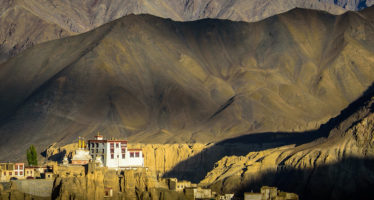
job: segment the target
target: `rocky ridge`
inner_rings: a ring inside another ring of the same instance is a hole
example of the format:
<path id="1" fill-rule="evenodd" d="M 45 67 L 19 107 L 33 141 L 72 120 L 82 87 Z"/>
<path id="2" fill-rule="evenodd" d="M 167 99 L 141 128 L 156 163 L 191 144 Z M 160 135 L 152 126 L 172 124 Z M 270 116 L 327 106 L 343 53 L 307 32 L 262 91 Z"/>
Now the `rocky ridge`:
<path id="1" fill-rule="evenodd" d="M 373 65 L 373 7 L 358 13 L 349 13 L 339 16 L 333 16 L 322 12 L 299 9 L 256 23 L 235 22 L 218 20 L 206 20 L 191 22 L 176 22 L 147 15 L 131 15 L 84 34 L 34 46 L 0 66 L 0 111 L 2 141 L 0 159 L 8 159 L 3 156 L 24 155 L 25 149 L 14 150 L 14 155 L 9 155 L 6 146 L 20 145 L 25 148 L 33 143 L 42 150 L 55 141 L 60 146 L 73 142 L 79 135 L 89 139 L 98 131 L 107 133 L 107 137 L 127 138 L 134 143 L 208 143 L 247 134 L 286 131 L 303 131 L 317 128 L 362 94 L 374 79 Z"/>
<path id="2" fill-rule="evenodd" d="M 275 1 L 251 0 L 232 1 L 220 0 L 216 1 L 206 0 L 147 0 L 143 1 L 127 0 L 115 0 L 111 1 L 95 0 L 83 0 L 79 1 L 71 0 L 66 1 L 54 0 L 13 0 L 7 1 L 3 0 L 0 4 L 0 63 L 29 47 L 47 41 L 57 39 L 71 35 L 86 32 L 111 21 L 130 14 L 150 14 L 179 21 L 188 21 L 206 18 L 215 18 L 249 22 L 258 21 L 271 16 L 287 11 L 296 7 L 323 10 L 335 14 L 340 14 L 348 10 L 357 10 L 357 1 L 353 1 L 345 2 L 341 1 L 337 2 L 338 6 L 334 1 L 300 0 L 279 0 Z M 366 1 L 368 7 L 374 2 Z"/>
<path id="3" fill-rule="evenodd" d="M 294 145 L 270 149 L 263 151 L 255 151 L 243 156 L 231 156 L 225 157 L 215 164 L 215 168 L 201 181 L 201 184 L 211 187 L 218 191 L 233 192 L 239 193 L 250 190 L 258 190 L 260 185 L 273 185 L 285 190 L 294 192 L 300 195 L 302 199 L 363 199 L 374 194 L 370 189 L 374 184 L 374 175 L 372 170 L 374 165 L 374 97 L 356 112 L 342 122 L 332 130 L 327 138 L 322 138 L 318 140 L 295 147 Z"/>

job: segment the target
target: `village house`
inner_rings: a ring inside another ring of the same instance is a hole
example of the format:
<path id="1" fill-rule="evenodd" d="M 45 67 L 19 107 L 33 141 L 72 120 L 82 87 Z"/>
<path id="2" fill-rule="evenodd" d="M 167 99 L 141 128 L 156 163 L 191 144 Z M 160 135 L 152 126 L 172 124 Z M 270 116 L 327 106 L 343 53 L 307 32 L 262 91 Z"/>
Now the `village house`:
<path id="1" fill-rule="evenodd" d="M 24 177 L 24 163 L 0 163 L 0 181 L 3 182 L 7 182 L 11 180 L 12 178 L 19 179 L 23 179 Z"/>
<path id="2" fill-rule="evenodd" d="M 53 167 L 49 166 L 26 166 L 24 170 L 24 175 L 26 179 L 29 178 L 46 178 L 46 173 L 53 172 Z"/>
<path id="3" fill-rule="evenodd" d="M 193 184 L 189 181 L 178 181 L 178 179 L 176 178 L 169 178 L 168 181 L 169 188 L 170 190 L 179 191 L 184 191 L 185 188 L 197 187 L 197 184 Z"/>
<path id="4" fill-rule="evenodd" d="M 260 193 L 256 193 L 250 192 L 244 193 L 244 200 L 297 200 L 299 199 L 297 194 L 291 193 L 283 192 L 274 187 L 263 186 L 262 188 L 261 186 L 261 191 Z"/>
<path id="5" fill-rule="evenodd" d="M 186 188 L 185 187 L 184 192 L 188 200 L 203 199 L 215 199 L 216 194 L 214 192 L 212 193 L 211 189 L 207 189 L 199 187 L 189 187 L 191 188 Z"/>
<path id="6" fill-rule="evenodd" d="M 32 167 L 25 167 L 25 177 L 28 178 L 35 178 L 36 176 L 35 169 Z"/>
<path id="7" fill-rule="evenodd" d="M 225 200 L 230 200 L 233 198 L 234 194 L 218 194 L 210 189 L 206 188 L 202 188 L 200 187 L 196 184 L 192 183 L 189 181 L 180 181 L 179 182 L 177 178 L 169 178 L 165 179 L 167 184 L 169 188 L 169 190 L 171 190 L 179 192 L 184 192 L 184 193 L 189 200 L 202 199 L 206 199 Z"/>
<path id="8" fill-rule="evenodd" d="M 226 194 L 222 195 L 217 195 L 216 199 L 219 200 L 229 200 L 233 199 L 234 195 L 235 194 Z"/>
<path id="9" fill-rule="evenodd" d="M 144 167 L 144 158 L 143 154 L 142 149 L 127 149 L 127 140 L 109 139 L 105 139 L 99 134 L 92 140 L 88 140 L 88 150 L 91 157 L 93 161 L 100 163 L 104 166 L 110 168 L 122 169 L 131 168 L 135 168 Z"/>

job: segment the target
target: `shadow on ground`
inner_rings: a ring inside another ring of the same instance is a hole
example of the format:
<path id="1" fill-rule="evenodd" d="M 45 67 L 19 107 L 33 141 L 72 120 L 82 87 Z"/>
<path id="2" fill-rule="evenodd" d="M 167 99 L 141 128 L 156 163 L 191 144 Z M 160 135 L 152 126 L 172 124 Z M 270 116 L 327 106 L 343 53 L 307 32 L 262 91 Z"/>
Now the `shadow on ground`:
<path id="1" fill-rule="evenodd" d="M 305 132 L 274 132 L 254 133 L 234 138 L 224 140 L 206 149 L 194 156 L 186 160 L 181 162 L 177 165 L 174 168 L 164 175 L 164 177 L 175 177 L 181 180 L 187 180 L 198 183 L 206 176 L 206 174 L 214 168 L 214 164 L 226 156 L 243 156 L 253 151 L 258 151 L 294 144 L 298 146 L 299 145 L 305 144 L 321 138 L 327 138 L 332 130 L 337 127 L 349 117 L 356 113 L 362 106 L 374 96 L 374 82 L 363 94 L 363 95 L 352 103 L 339 114 L 338 116 L 331 119 L 325 124 L 321 125 L 319 129 Z"/>
<path id="2" fill-rule="evenodd" d="M 246 177 L 246 179 L 240 183 L 240 187 L 233 191 L 237 197 L 242 198 L 244 192 L 259 192 L 262 185 L 263 186 L 274 186 L 283 191 L 292 192 L 298 194 L 301 200 L 313 200 L 318 199 L 322 200 L 326 199 L 333 200 L 348 200 L 371 199 L 374 195 L 374 190 L 372 189 L 374 186 L 374 159 L 366 159 L 353 157 L 349 157 L 331 165 L 326 165 L 308 169 L 282 168 L 278 168 L 277 171 L 270 171 L 255 175 L 258 177 Z M 239 178 L 232 177 L 231 180 L 225 180 L 225 184 L 230 184 L 231 181 L 236 182 Z M 217 185 L 222 184 L 223 183 L 217 183 Z"/>

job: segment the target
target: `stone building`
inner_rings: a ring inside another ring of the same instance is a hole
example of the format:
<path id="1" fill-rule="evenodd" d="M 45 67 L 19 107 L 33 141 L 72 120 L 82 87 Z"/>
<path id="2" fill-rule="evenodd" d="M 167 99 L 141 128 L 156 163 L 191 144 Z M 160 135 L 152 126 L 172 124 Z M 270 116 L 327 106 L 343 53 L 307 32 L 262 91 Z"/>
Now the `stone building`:
<path id="1" fill-rule="evenodd" d="M 31 167 L 25 167 L 25 177 L 28 178 L 35 178 L 36 176 L 35 169 Z"/>
<path id="2" fill-rule="evenodd" d="M 53 180 L 54 178 L 53 172 L 45 172 L 44 177 L 44 178 L 49 180 Z"/>
<path id="3" fill-rule="evenodd" d="M 185 188 L 197 187 L 197 185 L 195 184 L 193 184 L 189 181 L 178 181 L 178 179 L 176 178 L 169 178 L 168 181 L 168 185 L 170 190 L 179 191 L 184 191 Z"/>
<path id="4" fill-rule="evenodd" d="M 11 178 L 22 179 L 24 178 L 24 163 L 0 163 L 0 181 L 2 182 L 6 182 L 10 180 Z"/>
<path id="5" fill-rule="evenodd" d="M 233 199 L 234 195 L 235 194 L 226 194 L 222 195 L 217 195 L 216 199 L 219 200 L 229 200 Z"/>
<path id="6" fill-rule="evenodd" d="M 192 187 L 190 188 L 186 188 L 184 189 L 185 195 L 186 196 L 188 200 L 203 199 L 215 199 L 215 193 L 212 193 L 211 189 L 207 189 L 199 187 Z"/>
<path id="7" fill-rule="evenodd" d="M 291 193 L 283 192 L 274 187 L 263 186 L 262 188 L 261 186 L 261 192 L 259 193 L 247 192 L 249 193 L 244 193 L 244 200 L 297 200 L 299 199 L 297 194 Z"/>
<path id="8" fill-rule="evenodd" d="M 104 139 L 99 133 L 94 140 L 88 140 L 88 150 L 91 157 L 93 161 L 97 162 L 101 162 L 105 167 L 112 168 L 122 169 L 131 168 L 135 168 L 144 167 L 144 158 L 143 154 L 142 149 L 127 149 L 127 140 L 109 139 Z"/>
<path id="9" fill-rule="evenodd" d="M 46 178 L 46 174 L 48 173 L 52 173 L 53 171 L 53 167 L 51 166 L 29 166 L 24 168 L 24 174 L 25 178 Z"/>

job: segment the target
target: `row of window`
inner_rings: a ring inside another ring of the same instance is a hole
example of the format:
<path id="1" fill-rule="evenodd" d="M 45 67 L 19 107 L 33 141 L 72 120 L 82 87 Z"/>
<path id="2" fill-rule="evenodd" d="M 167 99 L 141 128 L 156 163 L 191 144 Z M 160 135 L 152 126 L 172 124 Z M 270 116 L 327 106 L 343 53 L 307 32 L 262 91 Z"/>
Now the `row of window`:
<path id="1" fill-rule="evenodd" d="M 23 170 L 23 165 L 16 165 L 16 169 Z"/>
<path id="2" fill-rule="evenodd" d="M 116 144 L 116 148 L 119 148 L 120 144 L 121 143 L 110 143 L 110 147 L 111 149 L 114 148 L 114 144 Z M 124 147 L 123 145 L 122 148 Z"/>
<path id="3" fill-rule="evenodd" d="M 91 148 L 94 148 L 96 145 L 97 149 L 99 147 L 99 143 L 91 143 Z"/>
<path id="4" fill-rule="evenodd" d="M 140 153 L 138 152 L 130 152 L 130 158 L 132 158 L 136 157 L 136 158 L 140 157 Z"/>
<path id="5" fill-rule="evenodd" d="M 139 158 L 140 157 L 140 153 L 138 152 L 130 152 L 130 158 Z M 112 152 L 111 150 L 111 159 L 114 159 L 114 151 Z M 125 158 L 125 154 L 126 153 L 122 152 L 122 158 Z M 119 158 L 119 155 L 117 155 L 117 158 Z"/>
<path id="6" fill-rule="evenodd" d="M 122 148 L 121 151 L 122 154 L 125 154 L 126 151 L 125 148 Z M 95 153 L 95 149 L 91 149 L 92 154 L 94 154 Z M 110 149 L 110 153 L 114 154 L 112 153 L 114 153 L 114 149 Z M 96 153 L 100 153 L 99 152 L 99 149 L 96 149 Z M 103 148 L 100 152 L 103 153 L 104 153 L 104 149 Z"/>
<path id="7" fill-rule="evenodd" d="M 93 155 L 95 152 L 95 150 L 93 149 L 91 151 Z M 96 153 L 99 153 L 99 149 L 96 149 Z M 104 153 L 104 149 L 103 148 L 101 152 Z"/>
<path id="8" fill-rule="evenodd" d="M 111 157 L 111 159 L 114 159 L 114 154 L 112 152 Z M 125 158 L 125 154 L 122 154 L 122 158 Z M 117 158 L 119 158 L 119 155 L 117 155 Z"/>
<path id="9" fill-rule="evenodd" d="M 11 176 L 14 174 L 11 172 L 8 173 L 10 177 Z M 18 172 L 18 171 L 15 171 L 15 175 L 18 176 Z M 23 171 L 22 171 L 20 172 L 19 173 L 19 175 L 23 175 Z M 2 173 L 5 175 L 3 176 L 6 176 L 6 172 Z"/>
<path id="10" fill-rule="evenodd" d="M 114 148 L 114 144 L 115 144 L 117 149 L 118 148 L 120 147 L 120 143 L 110 143 L 110 148 Z M 90 147 L 93 148 L 95 148 L 96 145 L 96 148 L 99 148 L 99 143 L 91 143 Z M 122 147 L 123 149 L 125 145 L 122 145 Z"/>

